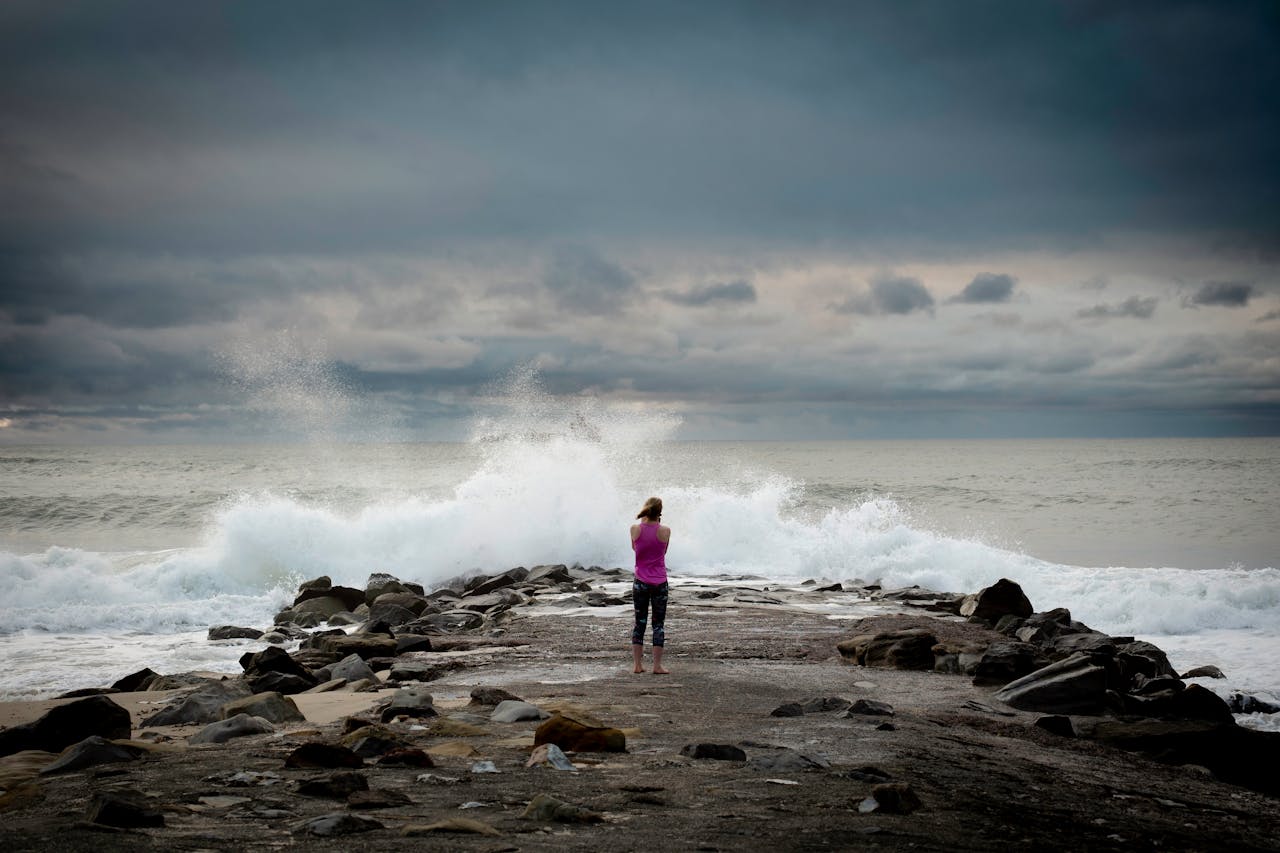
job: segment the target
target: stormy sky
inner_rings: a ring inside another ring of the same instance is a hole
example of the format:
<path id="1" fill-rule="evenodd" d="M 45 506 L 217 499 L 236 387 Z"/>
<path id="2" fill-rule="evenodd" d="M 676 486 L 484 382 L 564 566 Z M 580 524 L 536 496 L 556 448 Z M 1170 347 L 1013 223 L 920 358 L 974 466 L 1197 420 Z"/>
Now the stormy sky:
<path id="1" fill-rule="evenodd" d="M 376 422 L 381 437 L 461 438 L 510 372 L 534 364 L 550 394 L 682 417 L 682 438 L 1256 435 L 1280 433 L 1280 12 L 1275 2 L 645 2 L 131 2 L 12 0 L 0 5 L 0 442 L 249 439 L 339 416 L 345 435 Z"/>

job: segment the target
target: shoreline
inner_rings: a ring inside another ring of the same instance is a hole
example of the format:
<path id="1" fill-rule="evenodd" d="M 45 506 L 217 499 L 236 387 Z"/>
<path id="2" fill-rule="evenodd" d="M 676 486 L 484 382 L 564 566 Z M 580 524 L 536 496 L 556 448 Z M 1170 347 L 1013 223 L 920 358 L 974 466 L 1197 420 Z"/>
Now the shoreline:
<path id="1" fill-rule="evenodd" d="M 1276 796 L 1219 780 L 1202 767 L 1161 763 L 1088 737 L 1065 737 L 1035 725 L 1044 713 L 1009 707 L 967 675 L 853 664 L 837 647 L 855 635 L 886 635 L 924 628 L 945 648 L 995 641 L 992 627 L 890 600 L 859 620 L 839 621 L 788 603 L 819 598 L 814 589 L 727 579 L 715 590 L 690 586 L 672 596 L 666 676 L 631 674 L 623 618 L 563 617 L 569 606 L 530 600 L 485 616 L 478 628 L 431 635 L 437 649 L 398 656 L 434 670 L 429 681 L 399 683 L 431 693 L 432 715 L 389 720 L 383 728 L 431 757 L 432 769 L 386 765 L 369 756 L 358 771 L 386 802 L 378 808 L 298 793 L 304 780 L 335 776 L 333 769 L 288 769 L 284 758 L 306 742 L 339 743 L 351 717 L 371 719 L 397 688 L 291 694 L 305 718 L 215 746 L 186 743 L 201 726 L 140 726 L 139 713 L 192 688 L 110 694 L 132 717 L 132 742 L 147 750 L 141 759 L 19 780 L 12 756 L 0 759 L 1 836 L 7 850 L 119 850 L 191 848 L 265 850 L 300 841 L 321 850 L 348 850 L 352 839 L 299 829 L 311 818 L 337 813 L 375 819 L 362 840 L 389 849 L 527 850 L 678 849 L 732 850 L 765 845 L 789 851 L 841 848 L 986 850 L 1009 842 L 1058 849 L 1280 849 L 1280 816 Z M 525 766 L 541 721 L 499 722 L 472 695 L 497 687 L 545 711 L 593 718 L 626 734 L 625 753 L 565 750 L 577 771 Z M 85 819 L 93 798 L 123 789 L 140 792 L 164 819 L 164 826 L 116 830 Z M 538 794 L 552 796 L 598 817 L 587 823 L 521 818 Z M 775 717 L 775 710 L 817 699 L 888 704 L 892 714 L 847 716 L 844 707 Z M 0 724 L 37 717 L 51 702 L 0 703 Z M 732 745 L 743 752 L 740 760 L 699 759 L 681 753 L 698 744 Z M 902 803 L 864 808 L 874 789 L 886 800 L 893 785 L 910 792 Z M 613 579 L 599 578 L 585 595 L 613 601 Z M 225 782 L 238 773 L 258 774 L 273 783 L 239 787 Z M 411 839 L 402 831 L 443 821 L 456 823 Z M 595 612 L 624 612 L 623 603 L 602 603 Z M 497 773 L 471 772 L 480 761 L 492 761 Z M 481 834 L 465 817 L 501 835 Z M 459 781 L 434 785 L 424 774 Z M 1070 715 L 1081 729 L 1093 717 Z"/>

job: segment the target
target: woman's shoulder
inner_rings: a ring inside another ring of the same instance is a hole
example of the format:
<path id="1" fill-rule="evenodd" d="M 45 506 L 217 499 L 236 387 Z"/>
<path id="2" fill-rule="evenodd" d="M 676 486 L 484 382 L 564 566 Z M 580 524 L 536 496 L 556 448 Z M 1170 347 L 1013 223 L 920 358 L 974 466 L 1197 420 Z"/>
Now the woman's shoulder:
<path id="1" fill-rule="evenodd" d="M 657 535 L 660 541 L 668 541 L 671 536 L 671 528 L 664 525 L 658 525 Z"/>

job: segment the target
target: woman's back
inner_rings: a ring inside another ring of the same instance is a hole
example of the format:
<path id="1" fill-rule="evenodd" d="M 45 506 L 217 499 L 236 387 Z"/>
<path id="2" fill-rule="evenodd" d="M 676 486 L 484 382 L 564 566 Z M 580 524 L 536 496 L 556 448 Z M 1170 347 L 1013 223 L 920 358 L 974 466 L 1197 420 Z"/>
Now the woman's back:
<path id="1" fill-rule="evenodd" d="M 659 584 L 666 582 L 667 578 L 665 559 L 670 537 L 670 530 L 659 523 L 642 523 L 635 525 L 639 529 L 632 542 L 636 557 L 635 572 L 636 578 L 646 583 Z"/>

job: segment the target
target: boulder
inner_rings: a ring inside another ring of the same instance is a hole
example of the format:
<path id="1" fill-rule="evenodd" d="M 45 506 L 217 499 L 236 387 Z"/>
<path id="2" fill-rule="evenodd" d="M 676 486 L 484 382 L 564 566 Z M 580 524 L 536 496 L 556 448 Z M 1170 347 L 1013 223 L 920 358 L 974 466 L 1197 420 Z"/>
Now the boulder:
<path id="1" fill-rule="evenodd" d="M 1177 679 L 1177 673 L 1170 664 L 1166 654 L 1155 645 L 1144 641 L 1136 641 L 1125 644 L 1118 645 L 1116 658 L 1123 673 L 1132 683 L 1137 674 L 1148 678 L 1172 677 Z"/>
<path id="2" fill-rule="evenodd" d="M 94 735 L 66 748 L 58 758 L 38 771 L 43 775 L 53 775 L 108 763 L 118 763 L 135 761 L 146 753 L 142 748 L 124 743 L 118 744 L 100 736 Z"/>
<path id="3" fill-rule="evenodd" d="M 276 692 L 285 695 L 292 695 L 307 692 L 317 686 L 317 682 L 294 675 L 276 672 L 269 672 L 249 680 L 249 686 L 254 693 Z"/>
<path id="4" fill-rule="evenodd" d="M 351 771 L 340 771 L 329 775 L 300 781 L 297 790 L 299 794 L 306 796 L 345 799 L 355 791 L 367 791 L 369 787 L 367 779 L 363 773 Z"/>
<path id="5" fill-rule="evenodd" d="M 510 700 L 521 701 L 519 697 L 500 688 L 492 687 L 477 687 L 470 692 L 470 705 L 495 706 L 502 702 Z"/>
<path id="6" fill-rule="evenodd" d="M 988 647 L 978 660 L 973 670 L 973 684 L 980 686 L 989 686 L 1002 685 L 1031 673 L 1044 666 L 1049 662 L 1037 647 L 1028 643 L 1016 641 L 996 641 Z"/>
<path id="7" fill-rule="evenodd" d="M 379 596 L 390 593 L 403 593 L 410 592 L 409 587 L 397 578 L 389 574 L 383 573 L 372 573 L 366 582 L 364 602 L 369 605 L 373 604 Z"/>
<path id="8" fill-rule="evenodd" d="M 546 743 L 554 743 L 566 752 L 626 752 L 626 739 L 623 732 L 615 728 L 593 725 L 562 713 L 556 713 L 540 725 L 535 732 L 534 746 Z"/>
<path id="9" fill-rule="evenodd" d="M 394 605 L 410 611 L 416 616 L 420 615 L 431 606 L 432 602 L 423 596 L 405 591 L 403 592 L 388 592 L 377 597 L 374 601 L 369 603 L 370 619 L 380 605 Z"/>
<path id="10" fill-rule="evenodd" d="M 423 690 L 411 688 L 402 688 L 393 694 L 388 705 L 382 710 L 380 718 L 383 723 L 402 715 L 414 718 L 424 718 L 437 716 L 437 712 L 433 705 L 433 698 L 431 694 Z"/>
<path id="11" fill-rule="evenodd" d="M 447 633 L 470 630 L 480 627 L 485 623 L 482 615 L 469 610 L 457 609 L 427 615 L 418 622 L 424 622 L 433 629 Z"/>
<path id="12" fill-rule="evenodd" d="M 309 742 L 301 745 L 292 751 L 285 759 L 285 766 L 289 768 L 358 768 L 364 766 L 364 760 L 349 748 L 339 745 L 320 742 Z"/>
<path id="13" fill-rule="evenodd" d="M 331 837 L 362 833 L 384 828 L 384 824 L 370 817 L 343 812 L 336 812 L 298 822 L 291 829 L 292 834 L 305 834 L 320 837 Z"/>
<path id="14" fill-rule="evenodd" d="M 1108 669 L 1092 655 L 1080 653 L 1041 668 L 1006 685 L 993 695 L 1013 708 L 1059 714 L 1099 714 L 1108 706 L 1107 694 L 1109 679 Z"/>
<path id="15" fill-rule="evenodd" d="M 888 703 L 882 701 L 869 699 L 858 699 L 848 709 L 844 716 L 848 717 L 867 716 L 894 716 L 893 707 Z"/>
<path id="16" fill-rule="evenodd" d="M 427 635 L 399 633 L 396 637 L 396 654 L 404 654 L 412 652 L 427 652 L 432 651 L 432 644 L 430 639 Z"/>
<path id="17" fill-rule="evenodd" d="M 1178 676 L 1183 679 L 1206 677 L 1217 679 L 1223 679 L 1226 677 L 1219 667 L 1212 665 L 1207 665 L 1196 667 Z"/>
<path id="18" fill-rule="evenodd" d="M 348 611 L 347 604 L 340 598 L 326 595 L 309 598 L 294 605 L 292 609 L 293 615 L 292 621 L 298 621 L 300 617 L 309 614 L 314 615 L 319 621 L 323 621 L 335 614 Z"/>
<path id="19" fill-rule="evenodd" d="M 313 685 L 317 682 L 311 672 L 291 658 L 289 654 L 279 647 L 270 647 L 256 653 L 246 653 L 238 659 L 247 678 L 253 678 L 272 672 L 293 675 L 308 681 Z"/>
<path id="20" fill-rule="evenodd" d="M 241 714 L 233 717 L 209 724 L 191 737 L 188 742 L 192 744 L 220 744 L 234 738 L 248 736 L 273 733 L 276 728 L 266 720 L 245 714 Z"/>
<path id="21" fill-rule="evenodd" d="M 1033 607 L 1018 584 L 1002 577 L 994 584 L 964 599 L 959 608 L 959 615 L 994 625 L 1005 615 L 1011 615 L 1025 619 L 1033 614 Z"/>
<path id="22" fill-rule="evenodd" d="M 367 678 L 371 679 L 376 678 L 376 674 L 363 658 L 353 653 L 328 668 L 330 678 L 341 678 L 349 682 Z"/>
<path id="23" fill-rule="evenodd" d="M 55 753 L 94 735 L 112 739 L 129 739 L 133 725 L 129 712 L 105 696 L 94 696 L 77 700 L 52 708 L 35 721 L 0 730 L 0 756 L 7 755 L 26 750 L 38 750 Z"/>
<path id="24" fill-rule="evenodd" d="M 933 647 L 938 643 L 935 635 L 927 629 L 905 629 L 903 630 L 855 636 L 838 644 L 837 648 L 843 658 L 850 659 L 863 666 L 902 669 L 927 670 L 934 667 Z"/>
<path id="25" fill-rule="evenodd" d="M 133 692 L 147 690 L 151 682 L 160 676 L 148 667 L 117 680 L 111 685 L 114 689 L 124 692 Z"/>
<path id="26" fill-rule="evenodd" d="M 505 587 L 511 586 L 525 580 L 530 571 L 522 567 L 517 567 L 492 577 L 475 579 L 467 585 L 467 594 L 484 595 Z"/>
<path id="27" fill-rule="evenodd" d="M 241 681 L 211 681 L 184 697 L 181 701 L 163 708 L 142 722 L 143 727 L 155 726 L 205 724 L 220 720 L 220 709 L 228 702 L 251 695 L 250 691 Z"/>
<path id="28" fill-rule="evenodd" d="M 1033 722 L 1036 727 L 1055 735 L 1062 737 L 1075 737 L 1075 731 L 1070 717 L 1063 715 L 1046 715 L 1038 718 Z"/>
<path id="29" fill-rule="evenodd" d="M 313 608 L 303 609 L 303 605 L 320 598 L 326 598 L 335 600 L 340 604 L 333 612 L 353 610 L 366 602 L 365 591 L 343 586 L 331 586 L 326 588 L 301 589 L 293 602 L 293 608 L 300 612 L 320 612 Z"/>
<path id="30" fill-rule="evenodd" d="M 534 705 L 520 700 L 505 700 L 496 706 L 490 717 L 491 721 L 502 723 L 510 723 L 533 720 L 545 720 L 551 715 Z"/>
<path id="31" fill-rule="evenodd" d="M 328 576 L 320 576 L 314 579 L 302 582 L 298 588 L 298 594 L 311 590 L 326 590 L 330 589 L 332 585 L 332 579 Z"/>
<path id="32" fill-rule="evenodd" d="M 603 816 L 580 806 L 559 800 L 546 794 L 538 794 L 530 802 L 520 817 L 524 819 L 540 821 L 552 821 L 568 823 L 594 823 L 603 821 Z"/>
<path id="33" fill-rule="evenodd" d="M 261 638 L 265 632 L 252 627 L 226 626 L 217 626 L 208 629 L 207 639 L 211 641 L 237 639 L 248 639 L 255 640 Z"/>
<path id="34" fill-rule="evenodd" d="M 305 721 L 305 718 L 292 700 L 277 692 L 264 692 L 231 701 L 220 708 L 220 716 L 225 720 L 241 715 L 247 715 L 278 724 L 283 723 Z"/>
<path id="35" fill-rule="evenodd" d="M 1200 685 L 1192 684 L 1183 689 L 1167 690 L 1162 693 L 1140 696 L 1124 696 L 1123 701 L 1123 710 L 1127 714 L 1178 720 L 1199 720 L 1223 723 L 1233 722 L 1232 709 L 1227 701 Z"/>
<path id="36" fill-rule="evenodd" d="M 1069 634 L 1060 634 L 1050 639 L 1045 647 L 1047 653 L 1051 656 L 1059 659 L 1067 657 L 1078 652 L 1092 652 L 1112 656 L 1116 655 L 1117 645 L 1114 638 L 1099 632 L 1087 631 Z"/>
<path id="37" fill-rule="evenodd" d="M 859 812 L 874 811 L 891 814 L 909 814 L 922 806 L 918 796 L 907 783 L 891 782 L 873 786 L 870 795 L 859 804 Z"/>
<path id="38" fill-rule="evenodd" d="M 1256 713 L 1273 714 L 1280 713 L 1280 704 L 1267 701 L 1252 695 L 1235 692 L 1230 695 L 1227 701 L 1228 706 L 1233 713 Z"/>
<path id="39" fill-rule="evenodd" d="M 378 634 L 357 634 L 355 635 L 327 636 L 319 639 L 317 646 L 318 650 L 343 658 L 353 654 L 357 655 L 366 661 L 375 657 L 392 656 L 396 654 L 396 640 L 390 636 Z"/>
<path id="40" fill-rule="evenodd" d="M 531 568 L 524 579 L 525 584 L 537 584 L 545 586 L 553 586 L 559 583 L 569 583 L 574 581 L 566 566 L 561 565 L 541 565 Z"/>
<path id="41" fill-rule="evenodd" d="M 164 815 L 141 792 L 130 790 L 114 790 L 95 793 L 87 810 L 87 820 L 91 823 L 120 828 L 160 827 L 165 825 Z"/>
<path id="42" fill-rule="evenodd" d="M 419 613 L 392 602 L 377 602 L 369 608 L 368 622 L 383 624 L 393 629 L 412 623 L 419 618 Z"/>
<path id="43" fill-rule="evenodd" d="M 804 713 L 819 713 L 843 711 L 849 708 L 852 704 L 849 700 L 839 697 L 814 697 L 801 703 Z"/>

